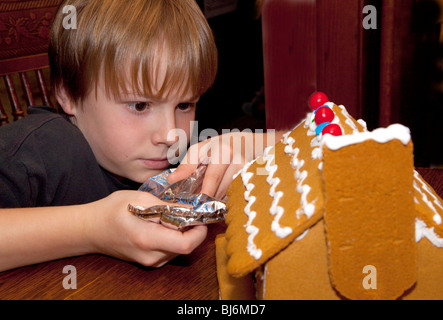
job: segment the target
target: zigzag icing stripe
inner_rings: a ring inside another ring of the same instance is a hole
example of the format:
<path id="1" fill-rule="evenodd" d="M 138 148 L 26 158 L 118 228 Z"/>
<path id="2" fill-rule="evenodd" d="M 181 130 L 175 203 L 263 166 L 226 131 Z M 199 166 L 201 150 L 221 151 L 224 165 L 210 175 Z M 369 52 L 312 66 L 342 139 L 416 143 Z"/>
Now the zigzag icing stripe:
<path id="1" fill-rule="evenodd" d="M 282 191 L 276 192 L 276 188 L 280 182 L 280 178 L 275 178 L 273 177 L 278 167 L 276 164 L 272 165 L 272 162 L 275 162 L 275 154 L 268 153 L 274 148 L 269 146 L 264 152 L 263 158 L 266 162 L 265 168 L 268 173 L 267 182 L 271 186 L 269 194 L 274 199 L 270 208 L 270 213 L 275 217 L 271 225 L 271 230 L 275 233 L 277 237 L 282 238 L 286 237 L 292 233 L 292 229 L 290 227 L 286 227 L 282 228 L 279 223 L 280 220 L 285 210 L 280 206 L 278 206 L 279 201 L 284 194 Z"/>
<path id="2" fill-rule="evenodd" d="M 259 233 L 259 229 L 252 224 L 256 216 L 256 212 L 251 210 L 251 207 L 256 200 L 256 197 L 250 195 L 251 191 L 255 188 L 255 185 L 249 182 L 253 175 L 254 174 L 247 171 L 253 162 L 250 162 L 242 169 L 241 174 L 242 179 L 244 184 L 247 189 L 244 194 L 245 199 L 248 203 L 244 210 L 245 213 L 248 217 L 248 222 L 244 227 L 246 228 L 246 232 L 249 234 L 247 246 L 247 250 L 251 256 L 258 260 L 262 255 L 262 250 L 258 249 L 255 244 L 254 241 L 255 236 Z"/>
<path id="3" fill-rule="evenodd" d="M 296 168 L 295 177 L 298 181 L 296 191 L 301 194 L 301 200 L 300 200 L 302 207 L 298 209 L 296 213 L 297 213 L 298 218 L 301 214 L 305 214 L 310 219 L 315 212 L 315 204 L 307 202 L 307 196 L 311 190 L 310 186 L 306 184 L 303 184 L 308 175 L 308 171 L 299 171 L 304 165 L 304 161 L 296 159 L 294 163 L 294 170 Z"/>
<path id="4" fill-rule="evenodd" d="M 303 184 L 308 175 L 308 171 L 299 171 L 305 164 L 304 160 L 298 159 L 298 155 L 301 149 L 297 148 L 293 148 L 293 144 L 296 143 L 294 139 L 285 134 L 283 142 L 285 145 L 286 143 L 285 152 L 286 153 L 292 156 L 291 165 L 295 171 L 295 176 L 297 183 L 296 191 L 301 194 L 300 202 L 302 207 L 296 211 L 298 218 L 301 214 L 305 214 L 309 219 L 315 212 L 315 204 L 307 202 L 307 196 L 312 188 L 308 184 Z"/>
<path id="5" fill-rule="evenodd" d="M 439 207 L 443 210 L 443 207 L 441 203 L 438 199 L 432 192 L 428 186 L 423 182 L 419 175 L 417 171 L 414 170 L 414 183 L 413 183 L 415 190 L 416 190 L 422 195 L 422 199 L 431 210 L 435 213 L 433 219 L 436 224 L 441 225 L 442 223 L 442 218 L 439 214 L 435 206 Z M 431 200 L 429 200 L 428 196 L 432 198 L 432 202 Z M 420 185 L 417 185 L 419 181 Z"/>

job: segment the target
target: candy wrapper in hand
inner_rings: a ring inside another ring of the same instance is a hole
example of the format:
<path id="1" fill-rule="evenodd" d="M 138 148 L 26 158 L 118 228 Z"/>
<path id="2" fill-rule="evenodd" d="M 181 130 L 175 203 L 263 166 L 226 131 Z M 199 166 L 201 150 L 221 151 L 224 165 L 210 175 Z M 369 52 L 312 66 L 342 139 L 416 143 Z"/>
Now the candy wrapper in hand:
<path id="1" fill-rule="evenodd" d="M 175 169 L 169 169 L 157 176 L 152 177 L 138 189 L 141 191 L 149 192 L 165 202 L 171 203 L 171 205 L 163 205 L 147 208 L 130 204 L 129 203 L 128 210 L 143 220 L 159 223 L 173 229 L 182 230 L 188 227 L 219 222 L 224 220 L 224 216 L 226 212 L 226 204 L 223 202 L 200 192 L 207 165 L 201 165 L 197 169 L 190 177 L 170 185 L 166 182 L 167 178 Z"/>

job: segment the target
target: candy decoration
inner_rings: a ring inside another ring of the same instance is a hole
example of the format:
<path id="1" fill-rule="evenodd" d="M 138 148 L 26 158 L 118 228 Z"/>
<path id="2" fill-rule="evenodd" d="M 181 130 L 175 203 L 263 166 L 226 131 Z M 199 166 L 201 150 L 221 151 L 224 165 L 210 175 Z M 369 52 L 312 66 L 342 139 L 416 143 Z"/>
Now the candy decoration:
<path id="1" fill-rule="evenodd" d="M 328 97 L 323 93 L 321 92 L 316 92 L 310 97 L 309 102 L 309 106 L 314 110 L 315 110 L 329 101 Z"/>
<path id="2" fill-rule="evenodd" d="M 325 122 L 317 126 L 316 130 L 315 130 L 317 135 L 320 135 L 325 128 L 326 127 L 331 124 L 329 122 Z"/>
<path id="3" fill-rule="evenodd" d="M 332 110 L 332 108 L 328 105 L 323 105 L 321 106 L 314 111 L 314 114 L 316 114 L 319 109 L 323 107 L 326 107 Z"/>
<path id="4" fill-rule="evenodd" d="M 317 135 L 326 134 L 330 134 L 334 136 L 339 136 L 343 135 L 341 127 L 337 124 L 330 123 L 335 119 L 335 114 L 331 107 L 325 104 L 330 101 L 325 94 L 321 92 L 316 92 L 310 97 L 309 102 L 310 107 L 314 110 L 314 119 L 311 121 L 317 125 L 315 131 Z"/>
<path id="5" fill-rule="evenodd" d="M 326 106 L 321 106 L 323 107 L 318 108 L 316 113 L 315 114 L 315 121 L 317 125 L 319 125 L 325 122 L 327 122 L 331 123 L 335 117 L 335 116 L 334 112 L 330 108 Z"/>
<path id="6" fill-rule="evenodd" d="M 323 136 L 325 134 L 330 134 L 334 136 L 340 136 L 343 134 L 341 129 L 339 125 L 335 124 L 329 124 L 323 128 L 322 132 Z"/>

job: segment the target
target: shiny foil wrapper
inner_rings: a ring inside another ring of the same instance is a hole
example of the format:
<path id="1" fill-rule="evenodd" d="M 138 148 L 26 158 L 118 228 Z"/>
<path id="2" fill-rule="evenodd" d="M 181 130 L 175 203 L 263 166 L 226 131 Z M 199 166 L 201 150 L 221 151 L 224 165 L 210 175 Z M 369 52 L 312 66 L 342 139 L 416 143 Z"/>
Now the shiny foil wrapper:
<path id="1" fill-rule="evenodd" d="M 151 178 L 138 189 L 141 191 L 149 192 L 165 202 L 172 204 L 170 205 L 160 205 L 147 208 L 131 204 L 128 205 L 128 210 L 140 218 L 147 221 L 158 223 L 170 228 L 178 230 L 183 230 L 189 227 L 220 222 L 224 221 L 226 210 L 226 204 L 223 202 L 200 192 L 204 175 L 206 171 L 206 165 L 202 165 L 188 178 L 170 185 L 166 182 L 167 176 L 175 170 L 171 169 Z"/>

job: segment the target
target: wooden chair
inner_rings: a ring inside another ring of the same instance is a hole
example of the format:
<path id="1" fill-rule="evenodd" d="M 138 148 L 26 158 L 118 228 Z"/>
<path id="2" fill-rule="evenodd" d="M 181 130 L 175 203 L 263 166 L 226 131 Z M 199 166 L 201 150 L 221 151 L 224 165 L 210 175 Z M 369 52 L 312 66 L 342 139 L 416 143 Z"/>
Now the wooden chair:
<path id="1" fill-rule="evenodd" d="M 4 87 L 0 87 L 1 93 L 8 97 L 8 104 L 3 104 L 0 98 L 0 126 L 22 118 L 26 113 L 27 106 L 34 105 L 38 102 L 49 106 L 54 106 L 47 85 L 49 63 L 47 54 L 49 39 L 50 26 L 61 0 L 20 1 L 2 0 L 0 4 L 0 75 L 4 80 Z"/>

